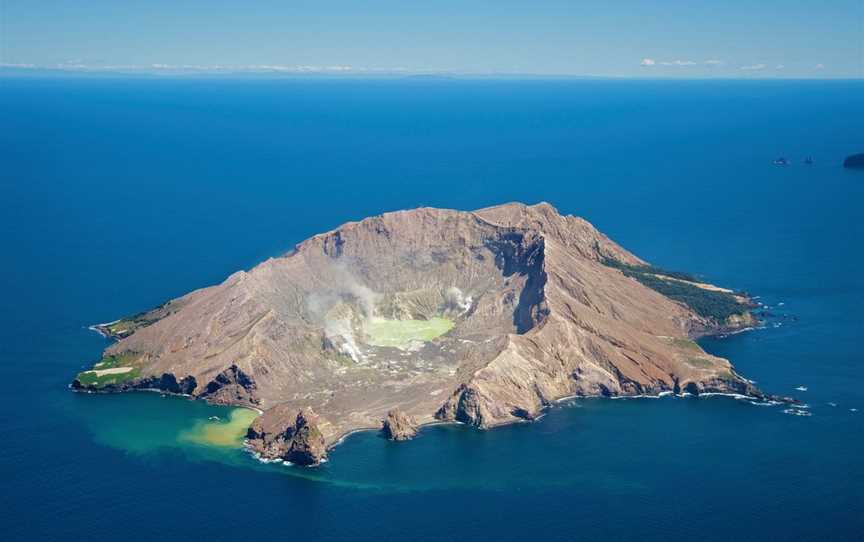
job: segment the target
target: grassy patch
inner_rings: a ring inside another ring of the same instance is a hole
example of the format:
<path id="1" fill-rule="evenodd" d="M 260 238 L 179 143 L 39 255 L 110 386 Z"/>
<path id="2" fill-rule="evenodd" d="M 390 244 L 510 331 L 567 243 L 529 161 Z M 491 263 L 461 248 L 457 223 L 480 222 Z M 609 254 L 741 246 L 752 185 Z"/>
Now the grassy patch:
<path id="1" fill-rule="evenodd" d="M 671 271 L 649 265 L 637 265 L 625 264 L 617 260 L 607 258 L 603 262 L 604 265 L 622 270 L 622 272 L 629 272 L 653 275 L 659 275 L 665 277 L 692 282 L 701 282 L 693 275 L 688 273 L 676 271 Z"/>
<path id="2" fill-rule="evenodd" d="M 140 369 L 134 365 L 139 358 L 138 354 L 131 352 L 124 352 L 120 354 L 104 356 L 99 362 L 95 363 L 92 369 L 78 374 L 76 378 L 82 386 L 100 388 L 109 385 L 115 385 L 130 381 L 140 376 Z M 119 371 L 124 368 L 130 369 L 122 372 Z M 108 371 L 106 374 L 102 371 Z"/>
<path id="3" fill-rule="evenodd" d="M 130 320 L 120 320 L 118 321 L 104 326 L 107 331 L 112 335 L 123 337 L 131 333 L 136 327 L 134 321 Z"/>
<path id="4" fill-rule="evenodd" d="M 145 327 L 157 321 L 160 318 L 147 318 L 148 313 L 140 313 L 131 317 L 123 319 L 117 321 L 103 326 L 106 331 L 111 335 L 122 338 L 132 334 L 137 328 Z"/>
<path id="5" fill-rule="evenodd" d="M 100 388 L 110 385 L 116 385 L 133 380 L 140 376 L 140 368 L 130 368 L 130 370 L 122 373 L 104 374 L 100 374 L 95 370 L 85 371 L 78 374 L 76 378 L 82 386 Z"/>
<path id="6" fill-rule="evenodd" d="M 123 338 L 129 336 L 139 328 L 148 326 L 163 318 L 169 314 L 169 307 L 171 300 L 153 309 L 138 313 L 109 324 L 103 324 L 98 326 L 114 338 Z"/>
<path id="7" fill-rule="evenodd" d="M 703 352 L 702 348 L 696 343 L 690 339 L 676 338 L 670 338 L 669 341 L 674 346 L 683 350 L 687 350 L 692 352 L 701 353 Z"/>
<path id="8" fill-rule="evenodd" d="M 103 357 L 100 361 L 94 364 L 93 369 L 101 370 L 119 367 L 131 366 L 138 360 L 138 355 L 131 352 L 124 352 L 120 354 L 114 354 Z"/>
<path id="9" fill-rule="evenodd" d="M 739 302 L 737 297 L 733 293 L 705 289 L 679 280 L 699 282 L 696 278 L 685 273 L 668 271 L 648 265 L 640 266 L 624 264 L 615 260 L 606 259 L 603 264 L 620 270 L 624 275 L 634 278 L 644 285 L 673 300 L 683 303 L 701 316 L 712 319 L 718 322 L 725 322 L 730 316 L 743 314 L 747 311 L 748 307 Z M 666 280 L 665 277 L 678 280 Z"/>
<path id="10" fill-rule="evenodd" d="M 378 318 L 371 319 L 366 325 L 365 330 L 368 337 L 368 344 L 377 346 L 405 348 L 415 341 L 427 342 L 446 333 L 455 326 L 451 320 L 440 317 L 435 317 L 428 320 L 393 320 Z"/>
<path id="11" fill-rule="evenodd" d="M 716 362 L 710 358 L 694 357 L 686 357 L 686 363 L 693 367 L 705 369 L 712 368 L 716 366 Z"/>

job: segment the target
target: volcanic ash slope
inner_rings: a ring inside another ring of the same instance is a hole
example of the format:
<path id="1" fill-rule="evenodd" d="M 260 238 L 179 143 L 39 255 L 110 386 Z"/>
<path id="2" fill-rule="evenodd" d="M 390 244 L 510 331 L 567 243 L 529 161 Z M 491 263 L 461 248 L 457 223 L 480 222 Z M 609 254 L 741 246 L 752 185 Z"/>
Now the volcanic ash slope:
<path id="1" fill-rule="evenodd" d="M 198 290 L 130 320 L 104 358 L 130 360 L 136 379 L 106 387 L 115 390 L 151 387 L 190 394 L 219 403 L 257 406 L 265 412 L 250 429 L 250 445 L 266 457 L 288 457 L 311 464 L 321 459 L 325 449 L 351 430 L 380 427 L 384 419 L 411 420 L 411 425 L 454 420 L 484 428 L 535 417 L 549 402 L 568 396 L 655 394 L 664 391 L 760 393 L 735 372 L 728 361 L 706 354 L 688 337 L 720 325 L 623 274 L 620 267 L 647 268 L 646 263 L 614 243 L 581 218 L 561 215 L 546 203 L 530 206 L 510 204 L 469 212 L 427 208 L 389 213 L 350 224 L 303 241 L 291 254 L 263 262 L 250 271 L 235 273 L 220 285 Z M 414 328 L 425 330 L 414 338 Z"/>

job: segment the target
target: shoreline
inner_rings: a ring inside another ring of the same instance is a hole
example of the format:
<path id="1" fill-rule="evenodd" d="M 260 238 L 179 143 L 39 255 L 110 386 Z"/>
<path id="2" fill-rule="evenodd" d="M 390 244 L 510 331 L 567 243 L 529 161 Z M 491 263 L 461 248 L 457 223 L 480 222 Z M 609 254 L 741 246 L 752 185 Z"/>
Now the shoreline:
<path id="1" fill-rule="evenodd" d="M 676 398 L 674 399 L 725 397 L 740 401 L 746 401 L 755 406 L 778 406 L 792 403 L 770 396 L 764 397 L 722 392 L 707 392 L 696 394 L 685 392 L 677 394 L 667 390 L 654 395 L 643 394 L 607 396 L 599 395 L 571 395 L 552 400 L 549 405 L 545 406 L 536 417 L 529 419 L 518 419 L 493 425 L 479 430 L 490 430 L 511 425 L 537 422 L 544 418 L 554 406 L 563 404 L 568 401 L 581 400 L 624 400 Z M 140 392 L 149 393 L 158 393 L 164 396 L 179 397 L 194 401 L 203 401 L 210 406 L 219 406 L 229 408 L 240 408 L 253 411 L 259 416 L 264 413 L 263 409 L 242 404 L 213 404 L 190 394 L 178 394 L 154 388 L 143 388 L 124 390 L 110 390 L 106 391 L 75 389 L 70 384 L 68 388 L 77 393 L 94 394 L 115 394 Z M 343 432 L 330 444 L 326 448 L 328 452 L 342 444 L 354 434 L 372 431 L 380 432 L 382 427 L 359 427 Z M 292 463 L 282 460 L 264 458 L 248 445 L 248 441 L 245 437 L 240 448 L 254 459 L 264 464 L 281 463 L 287 466 L 297 466 Z M 468 425 L 459 421 L 450 421 L 434 420 L 417 425 L 418 434 L 424 428 L 441 425 Z M 806 404 L 798 408 L 807 408 Z M 322 464 L 327 462 L 326 458 Z"/>
<path id="2" fill-rule="evenodd" d="M 104 338 L 108 339 L 112 338 L 110 334 L 106 333 L 103 329 L 104 327 L 115 323 L 121 320 L 114 320 L 116 321 L 99 324 L 89 325 L 86 329 L 94 331 Z"/>
<path id="3" fill-rule="evenodd" d="M 740 401 L 746 401 L 755 406 L 779 406 L 789 403 L 762 397 L 734 393 L 716 392 L 707 392 L 696 394 L 685 392 L 677 394 L 671 391 L 664 391 L 654 395 L 647 394 L 610 396 L 596 395 L 591 396 L 579 395 L 572 395 L 553 400 L 550 404 L 544 407 L 536 417 L 529 419 L 518 419 L 493 425 L 483 429 L 476 429 L 484 431 L 512 425 L 536 423 L 544 418 L 555 405 L 559 405 L 567 401 L 583 399 L 604 400 L 653 399 L 662 399 L 668 397 L 677 399 L 721 397 L 725 397 Z M 354 434 L 372 431 L 381 432 L 381 427 L 363 427 L 349 430 L 343 433 L 331 444 L 326 447 L 328 451 L 332 450 L 343 443 Z M 282 460 L 266 459 L 249 447 L 244 439 L 244 449 L 255 459 L 265 464 L 276 463 L 280 462 L 287 466 L 297 466 L 292 463 Z M 417 424 L 418 437 L 422 429 L 434 426 L 453 425 L 469 425 L 459 421 L 446 421 L 437 420 L 428 422 Z M 314 468 L 318 467 L 313 465 L 305 468 Z M 807 408 L 806 405 L 798 408 Z M 322 464 L 328 461 L 324 460 Z"/>
<path id="4" fill-rule="evenodd" d="M 687 335 L 691 340 L 696 341 L 700 339 L 713 337 L 722 338 L 746 332 L 767 329 L 763 321 L 758 319 L 754 316 L 756 320 L 756 325 L 752 325 L 743 327 L 721 327 L 708 330 L 704 330 L 697 332 L 688 332 Z"/>
<path id="5" fill-rule="evenodd" d="M 671 390 L 664 390 L 654 394 L 615 395 L 570 395 L 551 400 L 548 404 L 541 407 L 536 416 L 505 421 L 483 428 L 485 430 L 520 423 L 534 423 L 544 418 L 553 407 L 568 401 L 588 399 L 606 399 L 615 400 L 638 399 L 660 399 L 666 397 L 682 398 L 695 397 L 727 397 L 737 400 L 746 400 L 753 405 L 764 406 L 773 406 L 785 404 L 796 404 L 797 400 L 770 395 L 753 396 L 736 393 L 716 392 L 706 392 L 695 394 L 684 392 L 676 393 Z M 736 334 L 765 328 L 764 322 L 753 316 L 756 325 L 751 325 L 744 327 L 716 327 L 703 329 L 696 333 L 687 332 L 687 336 L 693 341 L 706 337 L 716 337 L 723 338 Z M 124 393 L 140 391 L 147 392 L 157 392 L 165 396 L 183 397 L 190 400 L 201 399 L 191 394 L 170 392 L 157 388 L 137 388 L 100 390 L 76 389 L 70 383 L 67 387 L 75 392 L 94 393 Z M 328 452 L 342 444 L 351 436 L 357 433 L 372 431 L 381 431 L 381 426 L 351 428 L 341 433 L 325 448 Z M 266 464 L 281 462 L 287 465 L 294 465 L 284 460 L 264 458 L 249 445 L 248 439 L 244 438 L 241 449 L 258 461 Z M 256 412 L 256 418 L 264 414 L 264 409 L 246 404 L 222 403 L 210 403 L 204 399 L 210 406 L 223 406 L 231 408 L 243 408 Z M 434 420 L 417 424 L 418 435 L 423 428 L 438 425 L 467 425 L 463 422 Z M 110 340 L 116 338 L 105 331 L 105 327 L 121 320 L 91 325 L 89 329 Z"/>
<path id="6" fill-rule="evenodd" d="M 260 416 L 265 412 L 260 408 L 244 404 L 234 404 L 212 403 L 191 394 L 177 393 L 167 391 L 157 388 L 134 388 L 123 390 L 105 390 L 75 389 L 70 382 L 66 388 L 75 393 L 101 395 L 106 395 L 134 393 L 140 392 L 147 393 L 157 393 L 163 396 L 167 396 L 187 399 L 191 401 L 201 401 L 210 406 L 216 407 L 235 408 L 240 408 L 256 412 Z"/>

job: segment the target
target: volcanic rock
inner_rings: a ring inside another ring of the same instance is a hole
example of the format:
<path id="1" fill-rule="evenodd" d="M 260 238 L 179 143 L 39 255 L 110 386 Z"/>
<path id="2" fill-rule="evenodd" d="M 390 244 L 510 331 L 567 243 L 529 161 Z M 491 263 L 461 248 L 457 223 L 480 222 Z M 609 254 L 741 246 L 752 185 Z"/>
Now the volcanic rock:
<path id="1" fill-rule="evenodd" d="M 296 464 L 306 466 L 316 465 L 326 458 L 327 447 L 323 436 L 318 427 L 318 417 L 311 409 L 296 411 L 284 404 L 271 409 L 252 423 L 247 432 L 247 445 L 265 459 L 281 459 Z"/>
<path id="2" fill-rule="evenodd" d="M 383 422 L 382 431 L 385 437 L 391 440 L 398 441 L 410 440 L 416 436 L 417 432 L 417 422 L 413 417 L 408 415 L 397 408 L 389 411 Z"/>
<path id="3" fill-rule="evenodd" d="M 105 355 L 135 352 L 141 382 L 167 381 L 163 384 L 221 404 L 256 405 L 266 412 L 250 427 L 249 445 L 264 456 L 305 464 L 320 461 L 328 447 L 353 430 L 378 428 L 386 416 L 393 438 L 409 434 L 408 428 L 438 420 L 462 422 L 483 428 L 535 418 L 553 401 L 570 396 L 625 396 L 687 389 L 736 393 L 757 391 L 726 360 L 704 352 L 691 338 L 717 327 L 717 323 L 621 272 L 625 269 L 653 269 L 580 218 L 560 215 L 550 204 L 527 205 L 512 203 L 471 212 L 426 208 L 388 213 L 348 224 L 301 242 L 289 253 L 230 276 L 223 283 L 194 291 L 156 309 L 110 325 L 125 332 Z M 406 328 L 443 323 L 445 334 L 400 339 Z M 740 326 L 750 321 L 748 300 L 742 298 Z M 706 283 L 691 288 L 716 288 Z M 391 335 L 376 336 L 382 328 Z M 122 389 L 136 389 L 135 381 Z"/>

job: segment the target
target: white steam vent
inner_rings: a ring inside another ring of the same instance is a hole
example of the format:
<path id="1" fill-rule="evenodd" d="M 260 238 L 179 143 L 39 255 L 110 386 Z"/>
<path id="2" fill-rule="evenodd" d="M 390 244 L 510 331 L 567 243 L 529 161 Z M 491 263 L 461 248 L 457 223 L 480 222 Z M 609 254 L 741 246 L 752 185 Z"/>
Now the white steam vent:
<path id="1" fill-rule="evenodd" d="M 467 296 L 457 287 L 454 286 L 447 289 L 445 293 L 445 302 L 448 309 L 456 310 L 463 314 L 467 313 L 471 308 L 473 301 L 471 296 Z"/>

